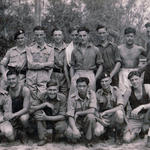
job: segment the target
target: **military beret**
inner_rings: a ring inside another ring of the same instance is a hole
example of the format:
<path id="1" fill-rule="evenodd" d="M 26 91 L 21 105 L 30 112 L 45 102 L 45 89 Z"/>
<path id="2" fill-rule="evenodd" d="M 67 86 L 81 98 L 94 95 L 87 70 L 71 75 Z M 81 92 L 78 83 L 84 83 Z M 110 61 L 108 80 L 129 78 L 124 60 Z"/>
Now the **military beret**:
<path id="1" fill-rule="evenodd" d="M 24 34 L 25 33 L 23 29 L 19 30 L 14 34 L 14 39 L 15 41 L 20 34 Z"/>
<path id="2" fill-rule="evenodd" d="M 105 78 L 110 77 L 110 73 L 106 72 L 103 72 L 100 79 L 101 80 Z"/>

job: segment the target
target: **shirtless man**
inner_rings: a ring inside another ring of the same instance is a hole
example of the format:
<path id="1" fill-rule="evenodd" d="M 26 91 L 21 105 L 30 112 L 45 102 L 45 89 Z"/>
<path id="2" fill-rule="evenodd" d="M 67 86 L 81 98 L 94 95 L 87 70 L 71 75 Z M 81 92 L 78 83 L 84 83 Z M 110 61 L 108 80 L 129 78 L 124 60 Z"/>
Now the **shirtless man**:
<path id="1" fill-rule="evenodd" d="M 127 89 L 130 88 L 130 83 L 127 77 L 130 72 L 136 70 L 138 70 L 139 58 L 141 54 L 144 55 L 146 55 L 146 50 L 142 47 L 135 44 L 134 42 L 136 34 L 136 30 L 133 28 L 130 27 L 126 28 L 124 32 L 125 38 L 125 44 L 120 45 L 119 48 L 122 61 L 122 67 L 119 74 L 119 87 L 123 95 Z"/>

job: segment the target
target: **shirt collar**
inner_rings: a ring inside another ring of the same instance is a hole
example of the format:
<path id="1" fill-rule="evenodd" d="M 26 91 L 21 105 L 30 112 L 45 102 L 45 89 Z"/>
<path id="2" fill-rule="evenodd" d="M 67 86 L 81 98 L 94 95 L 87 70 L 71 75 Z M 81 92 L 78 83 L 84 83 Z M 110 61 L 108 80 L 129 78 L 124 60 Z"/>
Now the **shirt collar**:
<path id="1" fill-rule="evenodd" d="M 75 100 L 79 100 L 83 101 L 83 99 L 79 96 L 78 91 L 76 91 L 75 96 Z M 90 99 L 90 94 L 91 94 L 90 90 L 88 90 L 86 96 L 87 99 Z"/>
<path id="2" fill-rule="evenodd" d="M 108 41 L 107 42 L 105 45 L 103 45 L 100 43 L 97 45 L 104 48 L 108 47 L 108 45 L 112 42 Z"/>
<path id="3" fill-rule="evenodd" d="M 12 49 L 15 50 L 20 53 L 21 53 L 21 54 L 26 52 L 26 45 L 25 48 L 23 50 L 19 50 L 17 46 Z"/>
<path id="4" fill-rule="evenodd" d="M 52 100 L 57 101 L 61 101 L 60 95 L 59 96 L 58 92 L 55 99 Z M 50 99 L 49 98 L 47 91 L 45 97 L 46 95 L 46 99 Z"/>
<path id="5" fill-rule="evenodd" d="M 42 50 L 47 48 L 47 44 L 45 42 L 44 45 L 42 47 L 36 43 L 36 47 L 40 49 L 41 50 Z"/>
<path id="6" fill-rule="evenodd" d="M 89 43 L 88 41 L 87 48 L 91 48 L 93 45 L 90 41 Z M 76 46 L 78 50 L 81 50 L 81 44 L 80 43 Z"/>
<path id="7" fill-rule="evenodd" d="M 102 89 L 100 92 L 102 96 L 108 96 L 106 95 L 111 94 L 112 96 L 113 92 L 113 88 L 114 87 L 110 86 L 110 91 L 106 91 Z"/>
<path id="8" fill-rule="evenodd" d="M 54 42 L 53 45 L 54 49 L 61 51 L 65 49 L 66 49 L 67 46 L 65 42 L 63 42 L 61 47 L 59 49 L 55 44 Z"/>

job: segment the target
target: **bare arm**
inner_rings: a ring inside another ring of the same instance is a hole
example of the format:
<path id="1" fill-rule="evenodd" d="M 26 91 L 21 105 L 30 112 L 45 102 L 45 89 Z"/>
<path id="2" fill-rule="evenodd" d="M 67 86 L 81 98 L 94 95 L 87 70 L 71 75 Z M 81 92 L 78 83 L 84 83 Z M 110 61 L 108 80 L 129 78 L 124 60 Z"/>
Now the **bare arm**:
<path id="1" fill-rule="evenodd" d="M 46 114 L 46 119 L 44 120 L 53 121 L 60 121 L 65 119 L 65 116 L 61 115 L 53 116 L 47 116 Z"/>
<path id="2" fill-rule="evenodd" d="M 67 66 L 67 61 L 65 57 L 64 64 L 64 73 L 67 81 L 68 87 L 70 87 L 70 83 L 69 74 Z"/>
<path id="3" fill-rule="evenodd" d="M 23 92 L 22 90 L 24 99 L 23 102 L 23 109 L 13 114 L 13 117 L 19 117 L 24 114 L 28 112 L 30 103 L 30 92 L 28 88 L 27 87 L 23 87 Z"/>
<path id="4" fill-rule="evenodd" d="M 94 114 L 95 110 L 95 108 L 91 108 L 84 111 L 80 111 L 76 113 L 81 116 L 84 115 L 90 114 Z"/>
<path id="5" fill-rule="evenodd" d="M 110 75 L 112 77 L 117 73 L 118 73 L 119 70 L 121 66 L 121 63 L 119 62 L 117 62 L 115 66 L 111 72 Z"/>
<path id="6" fill-rule="evenodd" d="M 96 73 L 96 77 L 95 75 L 96 81 L 98 79 L 101 74 L 103 70 L 103 65 L 99 65 L 98 69 Z"/>

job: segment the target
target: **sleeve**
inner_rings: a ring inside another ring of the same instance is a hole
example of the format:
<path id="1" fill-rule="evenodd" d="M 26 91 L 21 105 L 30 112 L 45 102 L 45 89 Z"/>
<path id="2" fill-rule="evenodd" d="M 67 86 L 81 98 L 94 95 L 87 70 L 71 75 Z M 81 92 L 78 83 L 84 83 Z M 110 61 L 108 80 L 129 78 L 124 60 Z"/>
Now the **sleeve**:
<path id="1" fill-rule="evenodd" d="M 12 101 L 10 96 L 6 95 L 4 97 L 4 103 L 3 107 L 4 109 L 4 113 L 11 113 L 12 111 Z"/>
<path id="2" fill-rule="evenodd" d="M 104 63 L 101 52 L 100 51 L 97 47 L 96 49 L 97 53 L 96 60 L 96 65 L 98 65 L 98 66 Z"/>
<path id="3" fill-rule="evenodd" d="M 67 114 L 66 112 L 67 116 L 74 117 L 75 112 L 75 108 L 74 99 L 73 98 L 69 98 L 68 100 L 67 107 Z"/>
<path id="4" fill-rule="evenodd" d="M 59 112 L 60 115 L 64 115 L 65 117 L 66 111 L 66 97 L 64 96 L 61 102 Z"/>
<path id="5" fill-rule="evenodd" d="M 4 65 L 6 67 L 8 65 L 10 58 L 10 51 L 8 51 L 2 60 L 0 64 Z"/>
<path id="6" fill-rule="evenodd" d="M 54 49 L 52 47 L 51 50 L 48 60 L 49 65 L 52 66 L 54 65 Z"/>
<path id="7" fill-rule="evenodd" d="M 150 42 L 148 43 L 147 44 L 147 61 L 150 61 Z"/>
<path id="8" fill-rule="evenodd" d="M 115 62 L 122 62 L 120 54 L 119 49 L 117 45 L 113 45 L 114 52 L 115 58 Z"/>
<path id="9" fill-rule="evenodd" d="M 94 108 L 97 109 L 97 104 L 96 93 L 93 91 L 91 91 L 90 103 L 89 106 L 90 108 Z"/>
<path id="10" fill-rule="evenodd" d="M 149 97 L 149 102 L 150 100 L 150 84 L 144 84 L 145 90 Z"/>

